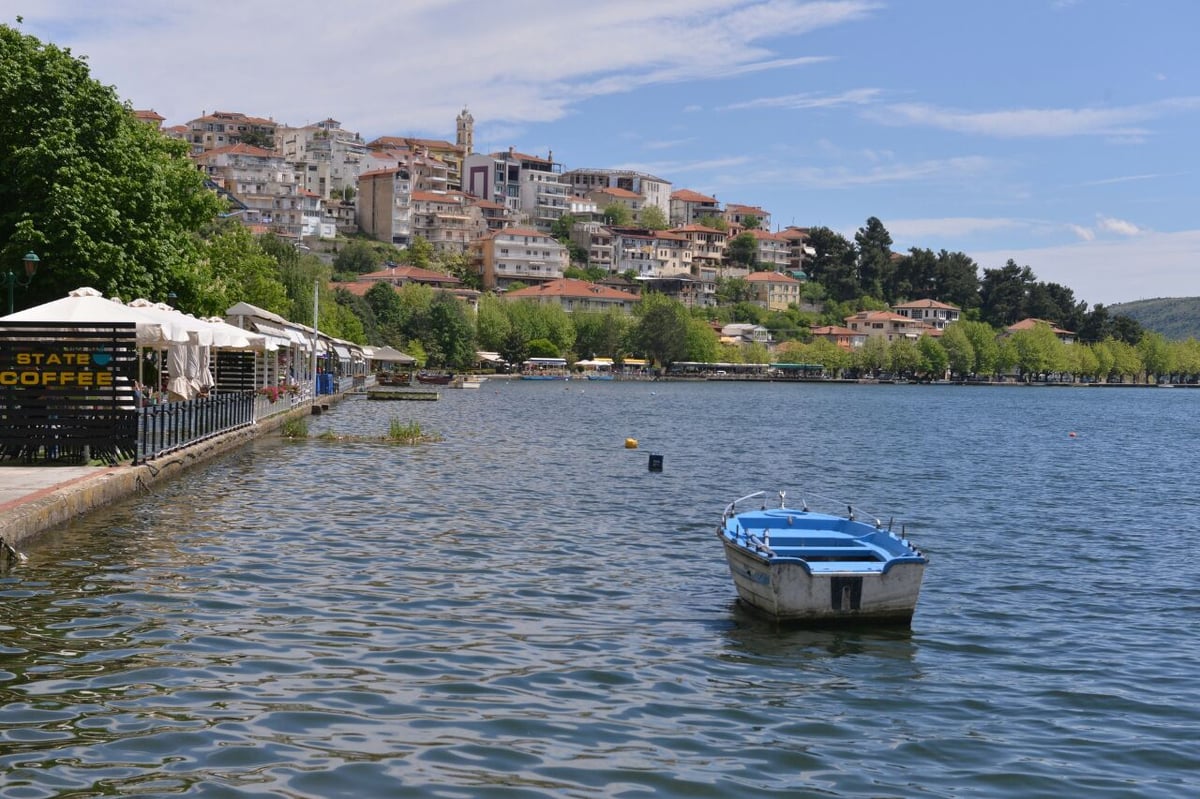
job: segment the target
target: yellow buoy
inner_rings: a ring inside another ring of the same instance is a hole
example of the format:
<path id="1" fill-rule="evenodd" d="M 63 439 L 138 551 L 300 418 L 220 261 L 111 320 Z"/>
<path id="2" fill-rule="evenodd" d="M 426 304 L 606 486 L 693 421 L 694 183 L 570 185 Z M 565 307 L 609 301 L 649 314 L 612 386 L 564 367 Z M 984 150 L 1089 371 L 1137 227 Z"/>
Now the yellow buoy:
<path id="1" fill-rule="evenodd" d="M 625 448 L 630 449 L 636 449 L 638 446 L 638 441 L 633 438 L 625 438 Z"/>

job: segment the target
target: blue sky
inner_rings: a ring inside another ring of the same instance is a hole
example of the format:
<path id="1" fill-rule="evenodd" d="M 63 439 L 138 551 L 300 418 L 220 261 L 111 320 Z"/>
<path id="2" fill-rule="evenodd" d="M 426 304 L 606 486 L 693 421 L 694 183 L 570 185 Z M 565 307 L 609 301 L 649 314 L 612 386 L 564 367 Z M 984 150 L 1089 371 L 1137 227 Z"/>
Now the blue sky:
<path id="1" fill-rule="evenodd" d="M 1200 58 L 1195 57 L 1200 5 L 1192 0 L 831 0 L 805 3 L 799 0 L 408 0 L 391 4 L 297 0 L 282 4 L 156 0 L 0 0 L 0 20 L 24 31 L 87 58 L 93 75 L 137 108 L 152 108 L 176 125 L 217 109 L 267 117 L 296 126 L 331 117 L 365 136 L 411 135 L 454 140 L 454 117 L 466 105 L 476 120 L 476 149 L 551 154 L 566 167 L 637 168 L 726 202 L 763 206 L 775 225 L 827 226 L 849 237 L 873 215 L 883 222 L 900 252 L 912 247 L 966 252 L 983 268 L 1000 268 L 1010 258 L 1045 280 L 1069 286 L 1081 302 L 1108 304 L 1151 297 L 1200 296 L 1200 204 L 1195 186 L 1200 168 Z"/>

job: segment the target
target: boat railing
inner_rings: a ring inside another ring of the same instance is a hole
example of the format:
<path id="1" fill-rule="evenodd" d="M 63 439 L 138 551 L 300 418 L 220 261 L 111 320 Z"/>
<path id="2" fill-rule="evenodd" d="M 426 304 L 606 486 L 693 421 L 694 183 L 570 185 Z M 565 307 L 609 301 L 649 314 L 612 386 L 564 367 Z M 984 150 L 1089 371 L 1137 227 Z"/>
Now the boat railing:
<path id="1" fill-rule="evenodd" d="M 892 531 L 895 517 L 889 517 L 887 524 L 884 524 L 882 515 L 875 514 L 847 502 L 813 492 L 800 493 L 800 510 L 806 512 L 810 511 L 809 497 L 825 505 L 836 508 L 844 508 L 845 512 L 837 515 L 843 515 L 851 521 L 859 521 L 872 525 L 878 530 Z M 761 509 L 767 510 L 767 498 L 772 492 L 763 490 L 754 492 L 734 500 L 725 507 L 722 518 L 724 522 L 737 513 L 738 506 L 751 500 L 762 498 Z M 787 492 L 780 491 L 776 494 L 779 499 L 779 507 L 785 507 Z"/>

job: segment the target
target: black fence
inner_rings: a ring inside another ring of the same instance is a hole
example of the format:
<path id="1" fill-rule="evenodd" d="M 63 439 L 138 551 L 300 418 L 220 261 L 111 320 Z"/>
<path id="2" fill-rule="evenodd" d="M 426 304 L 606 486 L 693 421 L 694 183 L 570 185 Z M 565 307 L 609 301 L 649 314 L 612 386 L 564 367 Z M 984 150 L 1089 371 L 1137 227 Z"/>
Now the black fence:
<path id="1" fill-rule="evenodd" d="M 149 405 L 141 409 L 137 451 L 135 461 L 139 463 L 161 456 L 179 448 L 196 443 L 212 436 L 251 424 L 254 420 L 254 390 L 223 393 L 197 399 Z"/>
<path id="2" fill-rule="evenodd" d="M 131 323 L 87 324 L 2 322 L 0 326 L 0 459 L 32 463 L 48 462 L 85 463 L 94 459 L 114 463 L 134 456 L 137 445 L 139 397 L 135 393 L 137 350 L 135 326 Z"/>

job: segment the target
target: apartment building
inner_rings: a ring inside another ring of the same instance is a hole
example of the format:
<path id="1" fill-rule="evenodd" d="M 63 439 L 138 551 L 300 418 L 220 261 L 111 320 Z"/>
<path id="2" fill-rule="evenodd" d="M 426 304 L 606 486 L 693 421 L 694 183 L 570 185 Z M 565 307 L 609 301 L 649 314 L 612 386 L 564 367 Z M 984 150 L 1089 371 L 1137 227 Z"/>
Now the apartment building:
<path id="1" fill-rule="evenodd" d="M 449 180 L 447 164 L 423 151 L 417 152 L 403 149 L 368 151 L 367 159 L 370 163 L 395 165 L 362 173 L 358 182 L 359 189 L 355 199 L 358 209 L 358 225 L 363 232 L 381 241 L 386 241 L 401 247 L 408 247 L 414 234 L 413 205 L 413 192 L 447 195 Z"/>
<path id="2" fill-rule="evenodd" d="M 593 268 L 602 269 L 611 274 L 619 271 L 614 268 L 614 237 L 610 228 L 596 221 L 581 221 L 574 224 L 571 230 L 570 239 L 573 244 L 587 252 L 587 266 Z"/>
<path id="3" fill-rule="evenodd" d="M 716 199 L 691 190 L 682 189 L 671 192 L 669 219 L 672 226 L 678 227 L 690 225 L 705 217 L 722 217 L 722 211 L 720 205 Z"/>
<path id="4" fill-rule="evenodd" d="M 892 311 L 900 315 L 922 322 L 930 327 L 942 330 L 948 325 L 960 319 L 961 309 L 951 305 L 930 299 L 923 299 L 892 306 Z"/>
<path id="5" fill-rule="evenodd" d="M 580 280 L 568 278 L 560 278 L 532 286 L 511 291 L 503 295 L 505 299 L 520 300 L 530 300 L 543 304 L 554 304 L 560 306 L 567 312 L 601 312 L 614 309 L 629 314 L 639 299 L 637 295 L 616 289 Z"/>
<path id="6" fill-rule="evenodd" d="M 544 232 L 529 227 L 516 227 L 492 231 L 471 242 L 468 254 L 469 263 L 480 274 L 484 290 L 505 290 L 515 283 L 531 284 L 547 282 L 561 278 L 569 260 L 567 248 Z"/>
<path id="7" fill-rule="evenodd" d="M 752 292 L 752 302 L 772 311 L 782 311 L 793 305 L 800 306 L 802 282 L 782 273 L 771 271 L 758 271 L 749 274 L 745 278 Z"/>
<path id="8" fill-rule="evenodd" d="M 412 205 L 413 183 L 411 170 L 407 167 L 396 167 L 366 172 L 359 176 L 356 198 L 358 229 L 377 240 L 387 242 L 402 248 L 409 247 L 413 234 Z"/>
<path id="9" fill-rule="evenodd" d="M 567 212 L 570 187 L 561 181 L 562 166 L 554 162 L 551 153 L 546 158 L 520 153 L 510 147 L 508 151 L 489 154 L 470 154 L 463 159 L 463 190 L 476 197 L 505 205 L 525 224 L 548 233 L 555 221 Z"/>
<path id="10" fill-rule="evenodd" d="M 672 184 L 668 181 L 649 174 L 631 170 L 580 168 L 564 172 L 561 179 L 568 185 L 576 196 L 587 196 L 593 191 L 610 188 L 626 190 L 640 197 L 642 206 L 656 206 L 663 212 L 665 218 L 670 218 Z"/>
<path id="11" fill-rule="evenodd" d="M 486 234 L 489 228 L 481 210 L 473 201 L 461 192 L 437 192 L 415 191 L 411 195 L 413 235 L 421 237 L 430 243 L 435 251 L 460 254 L 465 253 L 471 241 Z"/>
<path id="12" fill-rule="evenodd" d="M 754 228 L 762 230 L 769 230 L 771 226 L 771 218 L 769 213 L 760 207 L 730 203 L 726 205 L 722 215 L 729 225 L 731 236 L 749 228 Z"/>
<path id="13" fill-rule="evenodd" d="M 794 277 L 801 279 L 807 279 L 806 263 L 817 256 L 816 250 L 809 242 L 809 232 L 807 228 L 789 226 L 777 234 L 788 242 L 789 252 L 787 271 Z"/>
<path id="14" fill-rule="evenodd" d="M 671 232 L 684 238 L 691 252 L 692 268 L 693 274 L 699 274 L 698 269 L 709 269 L 714 275 L 723 274 L 725 252 L 728 238 L 725 232 L 699 224 L 689 224 L 672 230 Z M 740 270 L 743 276 L 749 270 Z"/>
<path id="15" fill-rule="evenodd" d="M 605 187 L 589 191 L 586 198 L 595 202 L 598 209 L 602 212 L 607 208 L 614 207 L 623 208 L 628 211 L 632 220 L 639 220 L 645 199 L 635 192 L 626 189 Z"/>
<path id="16" fill-rule="evenodd" d="M 245 144 L 236 144 L 202 152 L 191 157 L 205 175 L 212 187 L 220 193 L 226 193 L 237 203 L 239 220 L 248 225 L 261 224 L 280 235 L 291 237 L 303 236 L 306 226 L 310 232 L 306 235 L 318 235 L 313 228 L 313 215 L 320 221 L 320 197 L 304 194 L 296 171 L 283 157 L 272 151 Z"/>
<path id="17" fill-rule="evenodd" d="M 358 175 L 366 169 L 366 144 L 358 133 L 345 130 L 337 120 L 329 118 L 319 122 L 301 127 L 278 126 L 276 150 L 297 167 L 304 188 L 326 199 L 348 197 L 347 189 L 356 190 Z"/>
<path id="18" fill-rule="evenodd" d="M 879 337 L 889 342 L 901 339 L 917 340 L 927 329 L 924 323 L 889 311 L 861 311 L 853 315 L 845 317 L 845 327 L 856 333 L 861 333 L 868 337 Z"/>
<path id="19" fill-rule="evenodd" d="M 266 149 L 273 149 L 276 145 L 277 124 L 274 120 L 248 116 L 239 112 L 216 111 L 211 114 L 206 113 L 199 117 L 186 123 L 189 131 L 187 138 L 193 155 L 244 143 Z"/>
<path id="20" fill-rule="evenodd" d="M 781 234 L 759 229 L 752 229 L 743 232 L 753 237 L 756 243 L 756 258 L 760 267 L 764 270 L 771 271 L 784 271 L 789 269 L 791 261 L 791 242 Z"/>
<path id="21" fill-rule="evenodd" d="M 643 292 L 650 291 L 663 294 L 679 301 L 687 307 L 713 307 L 717 306 L 715 276 L 701 276 L 684 273 L 638 278 L 643 287 Z"/>

